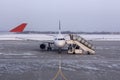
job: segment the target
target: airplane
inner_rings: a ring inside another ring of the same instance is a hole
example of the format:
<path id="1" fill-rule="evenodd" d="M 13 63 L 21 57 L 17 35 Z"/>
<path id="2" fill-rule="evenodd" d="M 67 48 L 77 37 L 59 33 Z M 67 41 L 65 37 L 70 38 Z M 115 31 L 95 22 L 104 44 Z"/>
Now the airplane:
<path id="1" fill-rule="evenodd" d="M 61 53 L 62 50 L 61 49 L 65 46 L 66 42 L 65 37 L 61 32 L 61 24 L 59 20 L 59 30 L 57 35 L 53 37 L 55 38 L 54 39 L 53 42 L 47 42 L 48 44 L 47 50 L 52 50 L 51 44 L 52 44 L 56 45 L 54 46 L 58 48 L 58 52 Z M 40 46 L 41 49 L 45 49 L 46 47 L 46 46 L 43 42 Z M 45 43 L 46 43 L 46 42 L 45 41 Z"/>

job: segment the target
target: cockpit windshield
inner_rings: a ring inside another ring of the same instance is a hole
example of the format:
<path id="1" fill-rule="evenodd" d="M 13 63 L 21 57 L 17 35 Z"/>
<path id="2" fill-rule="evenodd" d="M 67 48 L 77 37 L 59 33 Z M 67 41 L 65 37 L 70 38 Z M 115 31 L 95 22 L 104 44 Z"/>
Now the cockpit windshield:
<path id="1" fill-rule="evenodd" d="M 57 38 L 54 40 L 66 40 L 63 38 Z"/>

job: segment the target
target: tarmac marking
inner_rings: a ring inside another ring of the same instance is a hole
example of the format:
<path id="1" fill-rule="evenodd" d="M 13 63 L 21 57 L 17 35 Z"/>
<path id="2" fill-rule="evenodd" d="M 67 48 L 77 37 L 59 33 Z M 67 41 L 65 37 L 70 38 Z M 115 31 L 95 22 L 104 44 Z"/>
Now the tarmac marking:
<path id="1" fill-rule="evenodd" d="M 61 55 L 59 55 L 59 67 L 57 72 L 53 78 L 52 80 L 55 80 L 59 77 L 57 76 L 61 76 L 63 79 L 64 80 L 68 80 L 65 76 L 62 71 L 61 60 Z"/>

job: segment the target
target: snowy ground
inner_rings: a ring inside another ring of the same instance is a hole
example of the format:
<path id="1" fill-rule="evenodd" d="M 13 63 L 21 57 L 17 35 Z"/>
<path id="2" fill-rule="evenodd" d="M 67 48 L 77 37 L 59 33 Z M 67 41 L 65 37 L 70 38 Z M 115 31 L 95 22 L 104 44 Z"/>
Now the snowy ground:
<path id="1" fill-rule="evenodd" d="M 61 61 L 61 68 L 63 73 L 67 79 L 68 80 L 116 80 L 120 79 L 120 41 L 92 41 L 92 42 L 96 48 L 96 54 L 94 55 L 76 55 L 68 54 L 66 53 L 68 52 L 64 51 L 60 54 L 57 53 L 57 51 L 49 51 L 51 52 L 45 51 L 41 51 L 39 48 L 39 46 L 40 42 L 22 41 L 2 41 L 1 39 L 0 44 L 0 80 L 53 80 L 53 79 L 57 72 L 59 68 L 59 61 Z M 59 75 L 56 80 L 63 80 L 63 76 Z"/>
<path id="2" fill-rule="evenodd" d="M 107 41 L 105 40 L 110 41 L 120 41 L 120 35 L 116 35 L 110 34 L 112 35 L 108 34 L 104 35 L 106 34 L 102 35 L 104 34 L 93 34 L 89 35 L 79 35 L 88 40 L 99 41 Z"/>
<path id="3" fill-rule="evenodd" d="M 35 40 L 54 40 L 55 33 L 54 35 L 52 34 L 48 35 L 46 34 L 1 34 L 0 36 L 0 40 L 28 40 L 26 39 Z M 111 35 L 113 34 L 109 35 L 105 35 L 99 34 L 100 35 L 96 34 L 90 34 L 92 35 L 85 34 L 81 34 L 83 35 L 79 35 L 88 40 L 98 41 L 102 41 L 100 40 L 105 41 L 107 40 L 108 41 L 120 41 L 120 35 Z M 68 36 L 65 38 L 68 39 Z"/>

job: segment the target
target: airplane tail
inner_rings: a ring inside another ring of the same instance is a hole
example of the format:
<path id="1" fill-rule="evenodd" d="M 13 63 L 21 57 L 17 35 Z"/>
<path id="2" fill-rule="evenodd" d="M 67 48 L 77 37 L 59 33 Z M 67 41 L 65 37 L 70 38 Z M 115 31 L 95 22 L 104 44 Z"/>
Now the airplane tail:
<path id="1" fill-rule="evenodd" d="M 59 34 L 61 34 L 61 24 L 59 19 Z"/>
<path id="2" fill-rule="evenodd" d="M 16 27 L 9 31 L 12 32 L 23 32 L 24 28 L 26 27 L 27 23 L 24 23 L 20 24 L 20 25 Z"/>

